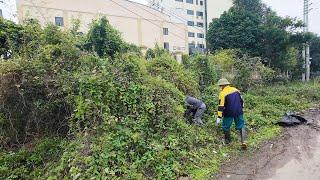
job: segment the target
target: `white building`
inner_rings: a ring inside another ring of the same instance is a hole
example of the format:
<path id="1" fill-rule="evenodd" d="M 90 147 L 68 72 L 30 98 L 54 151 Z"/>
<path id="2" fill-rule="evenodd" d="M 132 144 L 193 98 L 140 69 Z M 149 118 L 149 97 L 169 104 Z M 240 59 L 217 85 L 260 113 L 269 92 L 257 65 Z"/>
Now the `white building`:
<path id="1" fill-rule="evenodd" d="M 206 41 L 205 40 L 206 32 L 205 23 L 206 25 L 205 18 L 205 0 L 150 0 L 149 3 L 150 6 L 157 9 L 170 16 L 175 18 L 176 20 L 184 22 L 188 28 L 188 41 L 189 50 L 192 54 L 197 51 L 203 52 L 205 48 Z"/>
<path id="2" fill-rule="evenodd" d="M 18 21 L 17 17 L 17 13 L 16 2 L 15 0 L 0 0 L 0 17 L 2 17 L 2 18 L 16 22 Z"/>
<path id="3" fill-rule="evenodd" d="M 149 0 L 149 6 L 155 8 L 172 17 L 185 23 L 188 27 L 188 38 L 189 50 L 191 53 L 200 52 L 204 52 L 206 45 L 206 38 L 207 28 L 213 19 L 219 18 L 222 13 L 227 10 L 232 6 L 232 0 Z"/>
<path id="4" fill-rule="evenodd" d="M 19 21 L 22 22 L 26 19 L 31 18 L 39 20 L 40 24 L 44 26 L 51 23 L 61 27 L 62 28 L 69 28 L 72 26 L 72 22 L 77 19 L 80 20 L 80 31 L 84 33 L 88 32 L 90 25 L 92 21 L 101 17 L 102 16 L 106 16 L 112 26 L 116 28 L 121 34 L 125 41 L 132 43 L 140 47 L 144 50 L 148 48 L 154 48 L 155 44 L 162 46 L 172 52 L 178 61 L 181 61 L 182 54 L 188 54 L 188 31 L 187 26 L 183 23 L 173 22 L 171 17 L 163 13 L 148 6 L 126 0 L 44 0 L 18 0 L 18 13 Z"/>

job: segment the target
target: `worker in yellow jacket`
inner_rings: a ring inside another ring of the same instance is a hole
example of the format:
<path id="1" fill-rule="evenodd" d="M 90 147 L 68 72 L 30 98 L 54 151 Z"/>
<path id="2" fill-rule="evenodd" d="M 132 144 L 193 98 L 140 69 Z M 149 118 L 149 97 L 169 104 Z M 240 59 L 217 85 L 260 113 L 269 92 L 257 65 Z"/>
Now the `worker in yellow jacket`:
<path id="1" fill-rule="evenodd" d="M 230 85 L 229 81 L 227 79 L 223 78 L 218 81 L 218 84 L 221 89 L 221 91 L 219 95 L 218 116 L 216 123 L 219 124 L 222 118 L 222 128 L 224 132 L 225 138 L 225 143 L 228 144 L 232 141 L 231 140 L 230 129 L 233 121 L 235 122 L 236 128 L 239 131 L 241 139 L 241 144 L 242 148 L 246 148 L 245 137 L 245 123 L 243 115 L 243 112 L 244 102 L 240 94 L 239 90 L 231 86 Z"/>

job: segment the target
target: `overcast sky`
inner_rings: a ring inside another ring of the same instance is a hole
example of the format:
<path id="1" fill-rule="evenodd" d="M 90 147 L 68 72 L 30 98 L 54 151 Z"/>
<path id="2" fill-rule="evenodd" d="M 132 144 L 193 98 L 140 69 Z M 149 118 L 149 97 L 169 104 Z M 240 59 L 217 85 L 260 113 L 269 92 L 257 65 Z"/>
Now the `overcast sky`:
<path id="1" fill-rule="evenodd" d="M 305 0 L 261 0 L 269 6 L 271 6 L 273 10 L 277 12 L 280 16 L 285 16 L 296 17 L 301 20 L 303 19 L 303 1 Z M 320 34 L 320 0 L 311 0 L 309 1 L 313 3 L 311 6 L 313 9 L 310 13 L 309 19 L 310 23 L 309 25 L 310 29 L 309 30 L 318 34 Z M 146 4 L 146 0 L 130 0 Z"/>

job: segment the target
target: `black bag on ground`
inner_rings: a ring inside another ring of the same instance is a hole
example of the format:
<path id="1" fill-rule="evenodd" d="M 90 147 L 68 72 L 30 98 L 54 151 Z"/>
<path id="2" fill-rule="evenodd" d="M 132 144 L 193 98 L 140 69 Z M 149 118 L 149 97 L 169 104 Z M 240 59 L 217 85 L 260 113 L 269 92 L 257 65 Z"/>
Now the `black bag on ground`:
<path id="1" fill-rule="evenodd" d="M 280 121 L 276 122 L 277 125 L 284 126 L 294 126 L 306 123 L 307 121 L 306 119 L 301 116 L 297 115 L 294 113 L 286 113 L 286 114 Z"/>

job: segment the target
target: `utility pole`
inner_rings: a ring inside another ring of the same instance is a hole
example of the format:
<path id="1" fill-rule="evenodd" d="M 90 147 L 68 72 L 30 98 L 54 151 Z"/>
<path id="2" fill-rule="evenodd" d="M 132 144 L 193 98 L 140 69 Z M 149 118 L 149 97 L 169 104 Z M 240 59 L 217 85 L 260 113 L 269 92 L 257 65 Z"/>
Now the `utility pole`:
<path id="1" fill-rule="evenodd" d="M 302 80 L 308 82 L 310 79 L 310 64 L 311 66 L 310 57 L 310 47 L 309 42 L 306 42 L 304 45 L 303 49 L 302 56 L 304 60 L 304 66 L 306 71 L 305 72 L 302 76 Z M 309 4 L 309 0 L 304 0 L 304 20 L 303 20 L 305 25 L 303 29 L 305 33 L 309 32 L 309 11 L 312 10 L 308 7 L 312 4 Z"/>
<path id="2" fill-rule="evenodd" d="M 207 37 L 208 33 L 208 7 L 207 0 L 204 0 L 205 8 L 205 35 L 206 39 L 205 43 L 206 41 L 205 45 L 205 49 L 207 55 L 208 53 L 208 41 Z"/>

